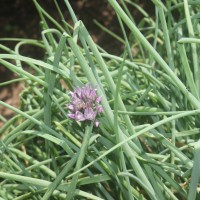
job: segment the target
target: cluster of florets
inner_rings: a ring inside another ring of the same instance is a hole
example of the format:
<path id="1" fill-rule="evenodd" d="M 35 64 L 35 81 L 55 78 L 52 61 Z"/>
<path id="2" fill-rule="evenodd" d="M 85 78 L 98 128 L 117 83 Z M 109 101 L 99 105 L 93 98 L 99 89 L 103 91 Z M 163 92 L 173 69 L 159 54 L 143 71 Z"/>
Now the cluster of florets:
<path id="1" fill-rule="evenodd" d="M 71 98 L 70 104 L 68 104 L 68 107 L 71 112 L 68 116 L 73 119 L 77 121 L 94 121 L 94 125 L 97 127 L 99 126 L 99 122 L 100 121 L 96 120 L 97 115 L 103 112 L 103 107 L 100 105 L 101 99 L 102 98 L 97 95 L 97 88 L 93 89 L 91 85 L 89 84 L 82 87 L 77 88 L 73 91 L 75 92 L 70 92 Z"/>

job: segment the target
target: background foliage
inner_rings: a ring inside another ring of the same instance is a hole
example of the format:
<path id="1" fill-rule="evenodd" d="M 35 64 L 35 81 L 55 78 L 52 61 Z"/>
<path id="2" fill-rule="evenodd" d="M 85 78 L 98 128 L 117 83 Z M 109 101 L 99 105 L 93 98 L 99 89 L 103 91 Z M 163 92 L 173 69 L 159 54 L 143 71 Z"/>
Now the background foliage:
<path id="1" fill-rule="evenodd" d="M 199 38 L 199 1 L 166 1 L 166 5 L 160 1 L 154 0 L 155 12 L 155 18 L 150 16 L 144 9 L 132 1 L 127 0 L 121 1 L 119 5 L 116 0 L 108 0 L 109 4 L 116 13 L 119 26 L 122 32 L 122 37 L 100 25 L 102 29 L 120 42 L 124 48 L 119 56 L 108 53 L 94 42 L 82 21 L 78 20 L 68 1 L 64 0 L 64 4 L 71 16 L 73 24 L 67 23 L 63 14 L 62 7 L 54 0 L 60 21 L 58 22 L 45 11 L 36 0 L 33 1 L 41 19 L 41 40 L 25 39 L 14 39 L 17 43 L 13 50 L 1 44 L 0 64 L 18 75 L 18 77 L 10 81 L 2 83 L 0 86 L 20 81 L 24 81 L 24 89 L 20 96 L 21 100 L 20 110 L 0 100 L 1 105 L 16 112 L 15 116 L 9 120 L 2 118 L 5 124 L 1 129 L 1 172 L 0 195 L 2 199 L 92 199 L 195 199 L 198 191 L 199 175 L 199 119 L 200 107 L 199 96 L 200 90 L 198 48 Z M 67 116 L 68 111 L 66 105 L 69 101 L 69 91 L 88 82 L 98 89 L 98 95 L 102 96 L 102 104 L 104 108 L 104 113 L 100 119 L 100 128 L 87 128 L 83 123 L 71 121 Z M 24 45 L 35 46 L 43 51 L 46 55 L 41 60 L 25 56 L 19 52 Z M 131 6 L 143 15 L 142 20 L 136 23 L 127 6 Z M 84 139 L 89 135 L 90 139 Z"/>

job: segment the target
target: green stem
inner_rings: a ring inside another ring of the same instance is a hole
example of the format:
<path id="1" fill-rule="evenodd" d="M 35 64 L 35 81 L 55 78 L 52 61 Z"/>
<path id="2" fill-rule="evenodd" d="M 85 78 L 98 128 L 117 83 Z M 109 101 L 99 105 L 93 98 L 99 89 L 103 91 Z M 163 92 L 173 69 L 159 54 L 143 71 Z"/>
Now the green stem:
<path id="1" fill-rule="evenodd" d="M 194 200 L 196 199 L 198 184 L 199 184 L 199 180 L 200 174 L 199 176 L 200 165 L 200 161 L 199 157 L 200 151 L 200 139 L 196 144 L 194 150 L 194 163 L 192 171 L 191 179 L 189 189 L 189 193 L 187 199 L 188 200 Z M 198 197 L 197 198 L 198 200 Z"/>
<path id="2" fill-rule="evenodd" d="M 183 113 L 178 114 L 164 119 L 157 122 L 139 131 L 133 135 L 125 139 L 111 148 L 94 160 L 83 167 L 79 170 L 75 172 L 67 177 L 65 178 L 67 179 L 72 176 L 82 171 L 92 165 L 96 162 L 100 160 L 104 157 L 112 152 L 116 149 L 120 147 L 133 139 L 151 130 L 168 122 L 170 122 L 176 119 L 182 118 L 188 116 L 195 115 L 199 115 L 200 113 L 200 109 L 198 110 L 186 111 Z M 186 165 L 190 168 L 192 168 L 193 164 L 184 154 L 177 150 L 173 152 L 177 155 L 176 156 L 183 162 L 188 164 Z M 164 138 L 164 136 L 160 135 L 161 138 Z"/>
<path id="3" fill-rule="evenodd" d="M 76 56 L 87 77 L 90 81 L 93 86 L 98 85 L 98 84 L 84 57 L 83 56 L 80 51 L 77 45 L 78 44 L 75 44 L 73 40 L 69 35 L 68 40 L 69 44 Z M 138 162 L 134 155 L 134 151 L 130 148 L 128 144 L 125 143 L 123 146 L 123 149 L 126 155 L 127 156 L 132 167 L 136 172 L 139 177 L 143 180 L 146 185 L 148 185 L 149 189 L 153 190 L 149 181 Z M 102 68 L 102 72 L 104 69 L 104 74 L 106 78 L 110 85 L 111 90 L 115 93 L 115 85 L 109 74 L 109 73 L 106 69 L 107 67 L 104 62 L 98 51 L 95 47 L 89 35 L 87 34 L 87 38 L 90 42 L 87 41 L 90 47 L 94 52 L 93 52 L 98 60 L 102 60 L 99 64 Z M 102 98 L 102 104 L 104 108 L 105 114 L 107 117 L 112 127 L 114 127 L 114 117 L 111 109 L 102 90 L 98 88 L 98 93 Z M 129 129 L 132 135 L 135 131 L 133 127 L 129 117 L 125 116 L 126 121 L 128 129 Z M 119 132 L 120 140 L 121 141 L 123 141 L 126 137 L 119 127 L 117 127 Z M 120 108 L 122 108 L 122 110 L 126 111 L 126 110 L 121 98 L 118 99 L 119 107 Z M 138 141 L 136 137 L 134 141 Z M 84 31 L 82 35 L 86 34 Z"/>
<path id="4" fill-rule="evenodd" d="M 61 182 L 67 174 L 71 168 L 74 164 L 77 158 L 77 156 L 74 156 L 66 165 L 54 181 L 53 183 L 52 181 L 51 185 L 50 183 L 47 190 L 43 197 L 43 200 L 48 200 L 56 189 Z"/>
<path id="5" fill-rule="evenodd" d="M 163 69 L 171 78 L 174 83 L 182 92 L 195 108 L 198 109 L 200 108 L 200 102 L 189 92 L 188 91 L 186 87 L 181 81 L 174 73 L 163 59 L 159 54 L 152 46 L 147 40 L 144 36 L 129 18 L 123 10 L 119 5 L 116 0 L 108 0 L 111 6 L 113 7 L 116 12 L 122 19 L 128 27 L 137 38 L 145 47 L 154 58 L 160 65 Z"/>
<path id="6" fill-rule="evenodd" d="M 200 71 L 198 61 L 198 57 L 196 44 L 194 43 L 191 44 L 192 55 L 194 71 L 194 77 L 195 83 L 197 90 L 199 96 L 200 86 L 200 77 L 199 79 Z M 195 36 L 195 35 L 192 23 L 189 9 L 188 0 L 184 0 L 184 7 L 186 19 L 188 31 L 189 33 L 189 37 L 191 37 L 191 38 Z"/>
<path id="7" fill-rule="evenodd" d="M 74 171 L 75 173 L 78 170 L 80 170 L 83 164 L 84 159 L 86 155 L 87 149 L 89 144 L 89 140 L 92 133 L 92 129 L 94 124 L 93 122 L 89 125 L 91 126 L 86 126 L 85 133 L 83 140 L 82 146 L 81 146 L 79 155 L 77 161 Z M 78 181 L 78 178 L 80 173 L 78 173 L 74 175 L 71 181 L 71 183 L 69 187 L 69 191 L 66 197 L 67 200 L 71 200 L 74 197 L 75 193 L 76 186 Z"/>

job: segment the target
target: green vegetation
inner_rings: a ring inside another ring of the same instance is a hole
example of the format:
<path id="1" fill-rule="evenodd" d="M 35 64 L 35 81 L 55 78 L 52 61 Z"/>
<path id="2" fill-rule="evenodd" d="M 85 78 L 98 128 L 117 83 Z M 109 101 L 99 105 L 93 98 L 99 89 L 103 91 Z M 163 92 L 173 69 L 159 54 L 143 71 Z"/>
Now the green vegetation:
<path id="1" fill-rule="evenodd" d="M 52 18 L 37 2 L 33 0 L 41 18 L 42 32 L 41 41 L 26 39 L 14 39 L 17 43 L 13 51 L 2 44 L 0 47 L 5 53 L 0 54 L 1 67 L 5 67 L 17 74 L 18 78 L 8 82 L 1 83 L 0 87 L 18 81 L 24 81 L 24 88 L 21 94 L 21 104 L 19 109 L 13 107 L 0 100 L 0 105 L 12 110 L 17 114 L 8 121 L 1 116 L 5 123 L 0 132 L 1 137 L 0 146 L 0 199 L 13 199 L 17 200 L 28 199 L 54 199 L 133 200 L 150 200 L 181 199 L 196 200 L 199 190 L 200 162 L 199 158 L 200 150 L 199 134 L 200 130 L 200 60 L 198 56 L 200 29 L 199 17 L 200 1 L 176 0 L 167 0 L 165 6 L 160 0 L 153 0 L 155 7 L 155 17 L 150 16 L 144 9 L 132 1 L 128 0 L 122 0 L 119 5 L 116 0 L 107 0 L 115 11 L 123 34 L 123 38 L 111 32 L 97 22 L 95 23 L 124 46 L 121 56 L 111 55 L 95 44 L 82 21 L 78 21 L 68 1 L 64 0 L 74 24 L 70 26 L 65 20 L 61 9 L 55 0 L 55 7 L 61 20 L 60 24 Z M 86 126 L 84 122 L 75 122 L 67 116 L 69 111 L 66 105 L 70 100 L 69 91 L 88 83 L 97 88 L 98 95 L 102 97 L 102 104 L 104 111 L 99 119 L 100 123 L 99 127 Z M 39 60 L 21 55 L 20 48 L 25 45 L 33 45 L 42 49 L 45 53 L 44 60 Z M 133 6 L 144 16 L 139 23 L 135 22 L 128 9 Z"/>

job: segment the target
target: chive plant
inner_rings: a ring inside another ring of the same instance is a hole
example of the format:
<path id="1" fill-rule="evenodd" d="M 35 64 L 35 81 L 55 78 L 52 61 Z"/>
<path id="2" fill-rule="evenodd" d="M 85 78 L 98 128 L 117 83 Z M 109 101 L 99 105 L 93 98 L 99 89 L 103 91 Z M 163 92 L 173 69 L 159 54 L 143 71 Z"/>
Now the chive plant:
<path id="1" fill-rule="evenodd" d="M 199 139 L 200 121 L 200 75 L 198 54 L 200 39 L 200 31 L 199 16 L 200 1 L 174 0 L 163 2 L 159 0 L 152 0 L 155 12 L 153 17 L 138 4 L 129 0 L 107 0 L 115 12 L 123 36 L 117 35 L 96 21 L 96 25 L 122 43 L 123 49 L 120 56 L 113 55 L 101 48 L 95 43 L 81 20 L 78 20 L 68 0 L 63 0 L 66 7 L 60 7 L 57 1 L 53 0 L 61 20 L 58 22 L 45 11 L 36 0 L 32 0 L 41 19 L 42 28 L 41 33 L 41 40 L 36 40 L 13 38 L 2 38 L 0 46 L 2 52 L 0 56 L 1 67 L 5 67 L 18 75 L 16 79 L 0 84 L 1 87 L 16 82 L 23 82 L 24 88 L 20 96 L 20 107 L 16 108 L 0 100 L 0 105 L 15 112 L 15 116 L 10 119 L 0 118 L 4 123 L 0 130 L 1 139 L 0 144 L 0 199 L 14 199 L 18 200 L 27 199 L 53 199 L 134 200 L 148 200 L 183 199 L 194 200 L 198 198 L 200 165 L 199 158 L 200 144 Z M 44 53 L 44 58 L 40 60 L 20 54 L 20 48 L 27 45 L 38 46 Z M 136 9 L 143 17 L 137 24 L 129 9 Z M 73 25 L 69 25 L 63 14 L 66 8 L 72 17 Z M 4 40 L 17 42 L 15 48 L 11 49 L 2 44 Z"/>

